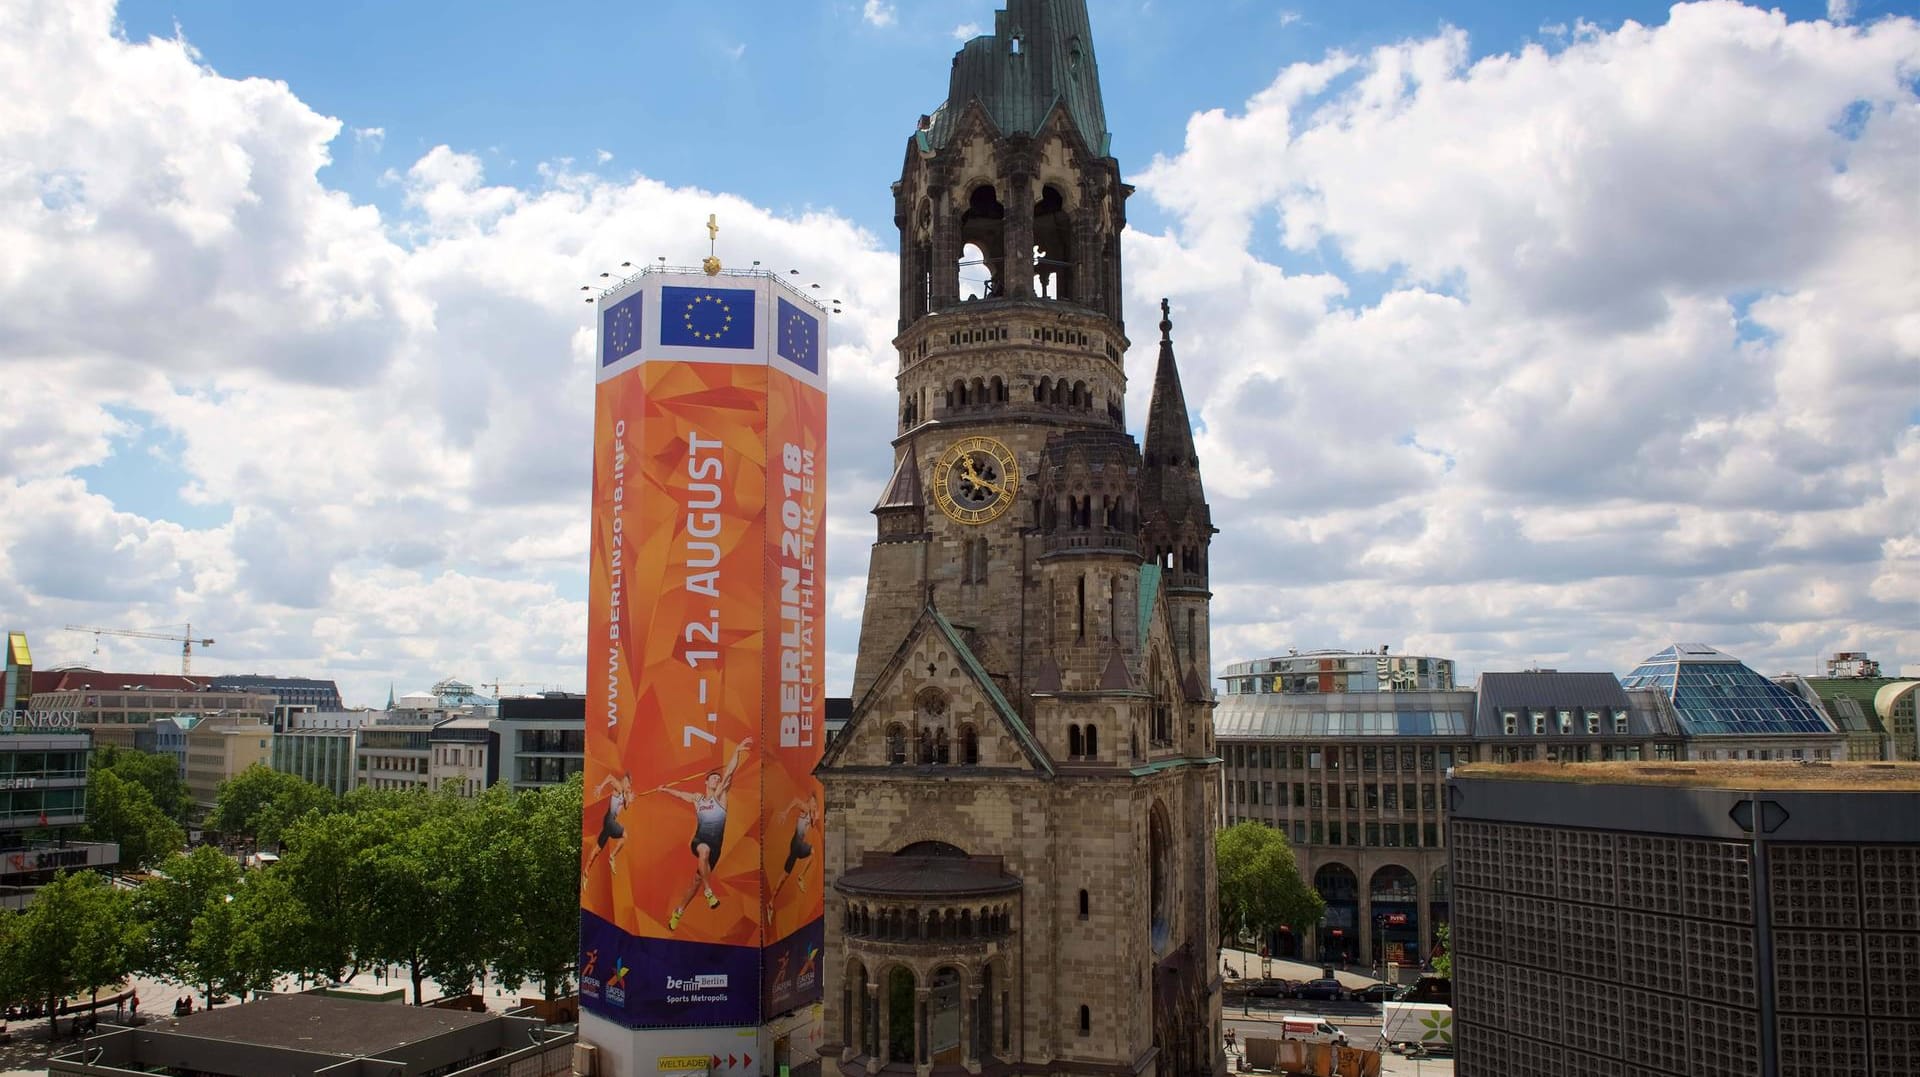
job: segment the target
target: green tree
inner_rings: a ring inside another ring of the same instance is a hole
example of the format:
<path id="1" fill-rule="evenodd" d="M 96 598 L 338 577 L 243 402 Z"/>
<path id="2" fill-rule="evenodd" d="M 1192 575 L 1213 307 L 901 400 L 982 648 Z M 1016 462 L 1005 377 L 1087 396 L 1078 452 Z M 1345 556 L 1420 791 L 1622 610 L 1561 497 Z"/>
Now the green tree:
<path id="1" fill-rule="evenodd" d="M 211 939 L 227 931 L 230 911 L 222 911 L 202 926 L 199 921 L 216 904 L 224 907 L 241 889 L 241 870 L 234 860 L 211 846 L 202 846 L 187 854 L 176 854 L 161 863 L 154 878 L 142 884 L 135 896 L 135 913 L 147 930 L 147 944 L 139 962 L 140 969 L 170 980 L 214 993 L 214 986 L 228 979 Z"/>
<path id="2" fill-rule="evenodd" d="M 239 774 L 222 782 L 216 794 L 215 804 L 204 825 L 222 834 L 250 837 L 262 846 L 280 844 L 288 827 L 312 813 L 333 811 L 338 803 L 331 791 L 291 774 L 273 770 L 262 764 L 254 764 Z"/>
<path id="3" fill-rule="evenodd" d="M 90 871 L 77 874 L 61 873 L 39 891 L 23 913 L 10 925 L 7 955 L 0 963 L 6 970 L 3 978 L 18 996 L 39 1000 L 46 1006 L 53 1035 L 57 1035 L 57 1009 L 61 1000 L 120 982 L 132 968 L 141 940 L 141 929 L 129 912 L 130 894 L 112 887 L 103 877 Z"/>
<path id="4" fill-rule="evenodd" d="M 582 802 L 582 777 L 576 773 L 566 784 L 518 792 L 510 803 L 509 824 L 498 836 L 504 853 L 505 893 L 511 896 L 502 909 L 505 943 L 494 964 L 502 982 L 537 981 L 549 1001 L 565 991 L 578 954 L 579 849 Z"/>
<path id="5" fill-rule="evenodd" d="M 91 762 L 92 771 L 110 770 L 123 780 L 135 782 L 146 788 L 155 807 L 177 823 L 185 824 L 193 807 L 192 798 L 179 771 L 178 762 L 173 756 L 128 749 L 112 745 L 104 745 L 95 749 Z"/>
<path id="6" fill-rule="evenodd" d="M 1295 857 L 1284 835 L 1276 829 L 1251 820 L 1220 831 L 1215 839 L 1222 943 L 1229 941 L 1238 931 L 1245 930 L 1262 937 L 1283 926 L 1303 929 L 1319 922 L 1326 910 L 1322 897 L 1300 878 Z"/>
<path id="7" fill-rule="evenodd" d="M 181 827 L 155 804 L 147 787 L 111 769 L 95 769 L 91 775 L 87 796 L 87 822 L 80 832 L 84 840 L 118 843 L 120 850 L 119 864 L 125 869 L 148 868 L 180 850 L 185 845 L 185 834 Z"/>
<path id="8" fill-rule="evenodd" d="M 274 870 L 282 874 L 288 887 L 305 912 L 308 924 L 295 951 L 286 956 L 291 970 L 335 980 L 346 978 L 361 965 L 366 912 L 362 875 L 355 867 L 362 850 L 383 839 L 376 831 L 377 821 L 357 810 L 308 816 L 289 827 L 283 857 Z M 357 798 L 349 798 L 348 804 L 358 804 Z"/>
<path id="9" fill-rule="evenodd" d="M 1443 977 L 1451 978 L 1452 956 L 1450 942 L 1450 923 L 1444 922 L 1438 925 L 1435 934 L 1435 951 L 1431 961 L 1435 975 Z"/>
<path id="10" fill-rule="evenodd" d="M 238 921 L 229 961 L 236 988 L 243 991 L 270 991 L 281 974 L 310 971 L 305 958 L 308 948 L 304 942 L 312 929 L 312 920 L 303 902 L 295 894 L 289 873 L 280 865 L 246 872 L 241 892 L 231 906 Z"/>

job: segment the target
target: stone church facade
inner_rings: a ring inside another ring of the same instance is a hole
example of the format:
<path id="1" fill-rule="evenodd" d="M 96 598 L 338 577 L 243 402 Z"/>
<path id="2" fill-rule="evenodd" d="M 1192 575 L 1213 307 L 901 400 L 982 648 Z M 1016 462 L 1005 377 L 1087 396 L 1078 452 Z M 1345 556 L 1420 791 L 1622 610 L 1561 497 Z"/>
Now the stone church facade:
<path id="1" fill-rule="evenodd" d="M 825 1062 L 846 1072 L 1223 1075 L 1213 839 L 1219 809 L 1208 648 L 1208 548 L 1213 534 L 1164 304 L 1144 449 L 1126 432 L 1120 241 L 1128 193 L 1109 145 L 1084 0 L 1010 0 L 991 33 L 968 42 L 955 58 L 947 102 L 916 125 L 894 193 L 902 256 L 896 465 L 879 501 L 849 722 L 819 767 L 826 794 Z M 986 282 L 963 299 L 962 275 Z"/>

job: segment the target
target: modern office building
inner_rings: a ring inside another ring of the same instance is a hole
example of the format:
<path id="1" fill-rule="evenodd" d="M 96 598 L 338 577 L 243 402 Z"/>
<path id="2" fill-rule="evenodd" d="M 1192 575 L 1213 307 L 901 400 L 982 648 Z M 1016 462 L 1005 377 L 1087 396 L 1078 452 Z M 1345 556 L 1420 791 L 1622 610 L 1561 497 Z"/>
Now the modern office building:
<path id="1" fill-rule="evenodd" d="M 80 668 L 68 668 L 33 672 L 33 708 L 77 712 L 78 727 L 93 732 L 95 744 L 154 751 L 153 719 L 171 715 L 238 716 L 269 723 L 279 702 L 271 693 L 211 690 L 206 679 L 167 674 L 106 672 Z"/>
<path id="2" fill-rule="evenodd" d="M 516 790 L 559 784 L 584 769 L 585 696 L 550 691 L 539 696 L 500 698 L 497 717 L 491 723 L 497 735 L 499 780 L 507 782 Z"/>
<path id="3" fill-rule="evenodd" d="M 355 749 L 360 728 L 382 712 L 360 711 L 315 711 L 290 714 L 286 729 L 275 732 L 270 749 L 269 765 L 275 770 L 295 775 L 343 796 L 355 786 Z"/>
<path id="4" fill-rule="evenodd" d="M 490 726 L 491 719 L 483 715 L 464 714 L 449 717 L 434 724 L 428 735 L 429 752 L 428 786 L 434 789 L 450 789 L 465 796 L 476 796 L 499 778 L 497 746 L 499 736 Z"/>
<path id="5" fill-rule="evenodd" d="M 1453 878 L 1453 948 L 1456 1072 L 1465 1077 L 1661 1077 L 1912 1077 L 1920 1054 L 1920 828 L 1920 766 L 1890 763 L 1742 762 L 1473 765 L 1458 769 L 1447 785 Z"/>
<path id="6" fill-rule="evenodd" d="M 1876 692 L 1874 703 L 1875 711 L 1890 732 L 1893 757 L 1901 761 L 1920 761 L 1920 739 L 1916 727 L 1916 706 L 1920 699 L 1920 680 L 1904 679 L 1883 684 Z"/>
<path id="7" fill-rule="evenodd" d="M 1683 731 L 1688 758 L 1704 760 L 1846 759 L 1846 737 L 1819 708 L 1746 666 L 1739 659 L 1700 643 L 1676 643 L 1646 659 L 1621 682 L 1628 689 L 1652 689 L 1664 696 L 1673 709 Z"/>
<path id="8" fill-rule="evenodd" d="M 356 749 L 356 785 L 379 789 L 397 789 L 430 786 L 431 736 L 434 725 L 447 716 L 430 710 L 397 710 L 379 714 L 361 728 Z"/>
<path id="9" fill-rule="evenodd" d="M 1383 652 L 1318 651 L 1230 664 L 1213 718 L 1218 750 L 1225 760 L 1223 808 L 1226 824 L 1253 819 L 1278 828 L 1290 838 L 1302 876 L 1327 899 L 1327 917 L 1303 940 L 1284 932 L 1270 941 L 1277 955 L 1369 963 L 1377 959 L 1418 964 L 1431 955 L 1434 929 L 1448 919 L 1448 884 L 1439 790 L 1448 768 L 1473 758 L 1474 692 L 1454 688 L 1453 663 L 1445 658 L 1389 655 Z"/>
<path id="10" fill-rule="evenodd" d="M 78 842 L 64 837 L 63 830 L 83 825 L 87 819 L 90 737 L 86 732 L 52 733 L 18 723 L 0 729 L 0 910 L 24 909 L 37 889 L 60 871 L 113 866 L 118 860 L 118 845 L 111 843 Z"/>
<path id="11" fill-rule="evenodd" d="M 271 723 L 276 732 L 287 728 L 291 715 L 304 712 L 341 712 L 344 708 L 337 685 L 333 680 L 295 677 L 282 677 L 248 674 L 219 676 L 211 679 L 208 684 L 212 690 L 271 694 L 278 700 Z"/>
<path id="12" fill-rule="evenodd" d="M 212 809 L 221 784 L 251 766 L 267 762 L 272 729 L 268 722 L 246 715 L 213 715 L 197 718 L 185 731 L 186 749 L 183 779 L 197 808 L 204 812 Z"/>

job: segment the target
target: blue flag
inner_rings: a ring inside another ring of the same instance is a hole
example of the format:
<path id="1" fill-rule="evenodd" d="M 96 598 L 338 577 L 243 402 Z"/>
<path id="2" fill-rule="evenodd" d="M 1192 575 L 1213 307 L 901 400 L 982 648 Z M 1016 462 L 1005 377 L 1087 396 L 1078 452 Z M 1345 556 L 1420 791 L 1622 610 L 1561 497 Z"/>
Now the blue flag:
<path id="1" fill-rule="evenodd" d="M 777 323 L 779 336 L 776 351 L 779 356 L 812 373 L 818 374 L 818 348 L 819 322 L 815 316 L 782 298 L 777 300 Z"/>
<path id="2" fill-rule="evenodd" d="M 755 292 L 749 289 L 717 289 L 662 286 L 661 344 L 667 346 L 748 349 L 755 347 L 754 322 Z"/>
<path id="3" fill-rule="evenodd" d="M 602 344 L 602 366 L 610 365 L 637 351 L 641 344 L 642 304 L 644 292 L 637 292 L 603 311 Z"/>

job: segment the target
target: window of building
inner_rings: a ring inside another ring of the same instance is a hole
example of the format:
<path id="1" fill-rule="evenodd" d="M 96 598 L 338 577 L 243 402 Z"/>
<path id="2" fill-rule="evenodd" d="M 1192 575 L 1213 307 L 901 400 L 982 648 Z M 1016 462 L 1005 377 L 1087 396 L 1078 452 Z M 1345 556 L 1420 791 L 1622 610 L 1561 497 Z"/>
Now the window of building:
<path id="1" fill-rule="evenodd" d="M 1090 914 L 1090 900 L 1089 891 L 1082 888 L 1079 892 L 1079 918 L 1083 920 L 1088 919 Z"/>
<path id="2" fill-rule="evenodd" d="M 1345 769 L 1349 772 L 1354 772 L 1357 768 L 1357 749 L 1354 747 L 1348 747 L 1344 749 L 1344 763 Z"/>
<path id="3" fill-rule="evenodd" d="M 1600 731 L 1600 717 L 1597 712 L 1589 711 L 1586 715 L 1586 730 L 1589 735 L 1598 735 Z"/>
<path id="4" fill-rule="evenodd" d="M 1325 749 L 1326 769 L 1336 772 L 1340 770 L 1340 751 L 1338 747 L 1329 746 Z"/>
<path id="5" fill-rule="evenodd" d="M 1415 751 L 1412 747 L 1402 747 L 1399 752 L 1401 763 L 1400 769 L 1404 773 L 1414 772 L 1416 764 Z"/>
<path id="6" fill-rule="evenodd" d="M 1260 782 L 1260 803 L 1265 804 L 1271 804 L 1275 803 L 1272 790 L 1272 783 L 1267 781 Z"/>
<path id="7" fill-rule="evenodd" d="M 902 765 L 906 763 L 906 739 L 904 726 L 897 724 L 888 726 L 886 734 L 886 741 L 888 761 L 890 765 Z"/>
<path id="8" fill-rule="evenodd" d="M 1309 844 L 1318 845 L 1324 843 L 1324 832 L 1322 822 L 1316 820 L 1311 822 L 1309 833 Z"/>
<path id="9" fill-rule="evenodd" d="M 1359 787 L 1357 783 L 1350 783 L 1345 786 L 1345 805 L 1348 810 L 1358 810 L 1360 806 L 1359 799 Z"/>
<path id="10" fill-rule="evenodd" d="M 1304 765 L 1303 761 L 1305 756 L 1303 749 L 1299 747 L 1294 747 L 1290 749 L 1291 769 L 1296 770 L 1304 769 Z M 1318 768 L 1317 752 L 1315 761 L 1312 765 Z"/>
<path id="11" fill-rule="evenodd" d="M 1309 797 L 1310 807 L 1317 809 L 1323 807 L 1322 787 L 1319 783 L 1309 783 Z"/>
<path id="12" fill-rule="evenodd" d="M 1292 783 L 1292 805 L 1297 808 L 1304 807 L 1307 793 L 1307 783 L 1296 782 Z M 1314 784 L 1313 788 L 1317 790 L 1318 786 Z"/>
<path id="13" fill-rule="evenodd" d="M 1079 1027 L 1080 1034 L 1085 1035 L 1090 1032 L 1090 1010 L 1088 1006 L 1082 1005 L 1079 1009 L 1079 1014 L 1080 1018 Z"/>
<path id="14" fill-rule="evenodd" d="M 1532 733 L 1537 736 L 1545 735 L 1546 729 L 1546 714 L 1539 712 L 1533 712 L 1531 716 L 1532 729 Z"/>
<path id="15" fill-rule="evenodd" d="M 1454 766 L 1453 753 L 1449 748 L 1443 748 L 1438 749 L 1439 765 L 1442 771 L 1450 770 Z"/>
<path id="16" fill-rule="evenodd" d="M 1433 772 L 1435 768 L 1435 749 L 1431 747 L 1421 747 L 1420 751 L 1420 769 L 1425 772 Z"/>
<path id="17" fill-rule="evenodd" d="M 1516 734 L 1518 717 L 1516 713 L 1510 711 L 1503 713 L 1503 726 L 1505 735 L 1512 736 Z"/>
<path id="18" fill-rule="evenodd" d="M 1293 838 L 1294 844 L 1298 845 L 1305 844 L 1306 836 L 1306 825 L 1305 821 L 1297 820 L 1292 823 L 1293 831 Z"/>
<path id="19" fill-rule="evenodd" d="M 1558 713 L 1558 725 L 1559 731 L 1562 735 L 1571 734 L 1573 727 L 1573 712 L 1570 710 L 1560 710 Z"/>
<path id="20" fill-rule="evenodd" d="M 1382 807 L 1385 811 L 1397 812 L 1399 808 L 1398 787 L 1392 784 L 1385 784 L 1382 796 Z"/>
<path id="21" fill-rule="evenodd" d="M 1328 835 L 1330 844 L 1338 845 L 1342 843 L 1342 823 L 1336 820 L 1328 822 Z"/>
<path id="22" fill-rule="evenodd" d="M 1363 772 L 1373 773 L 1378 770 L 1378 752 L 1376 748 L 1370 746 L 1363 749 L 1361 754 Z"/>
<path id="23" fill-rule="evenodd" d="M 1410 812 L 1414 810 L 1417 795 L 1415 783 L 1403 783 L 1400 788 L 1400 802 L 1402 806 L 1402 810 Z"/>
<path id="24" fill-rule="evenodd" d="M 1384 846 L 1391 848 L 1399 848 L 1399 827 L 1394 824 L 1386 824 L 1383 834 Z"/>
<path id="25" fill-rule="evenodd" d="M 1365 809 L 1370 812 L 1375 812 L 1381 809 L 1379 787 L 1376 783 L 1367 783 L 1364 790 L 1365 796 Z"/>
<path id="26" fill-rule="evenodd" d="M 1437 793 L 1435 784 L 1422 784 L 1421 789 L 1421 803 L 1423 810 L 1432 811 L 1436 810 Z"/>
<path id="27" fill-rule="evenodd" d="M 1435 848 L 1439 847 L 1438 832 L 1438 825 L 1433 822 L 1423 823 L 1423 836 L 1424 842 L 1427 847 Z"/>
<path id="28" fill-rule="evenodd" d="M 1613 727 L 1615 735 L 1627 735 L 1629 732 L 1629 724 L 1627 712 L 1615 712 L 1613 719 Z"/>
<path id="29" fill-rule="evenodd" d="M 1417 841 L 1417 825 L 1413 823 L 1400 824 L 1403 844 L 1407 847 L 1416 847 Z"/>
<path id="30" fill-rule="evenodd" d="M 1381 843 L 1380 827 L 1379 823 L 1367 823 L 1365 831 L 1365 844 L 1370 847 L 1379 847 Z"/>
<path id="31" fill-rule="evenodd" d="M 1260 765 L 1262 768 L 1269 769 L 1273 767 L 1272 749 L 1269 745 L 1260 747 Z"/>

